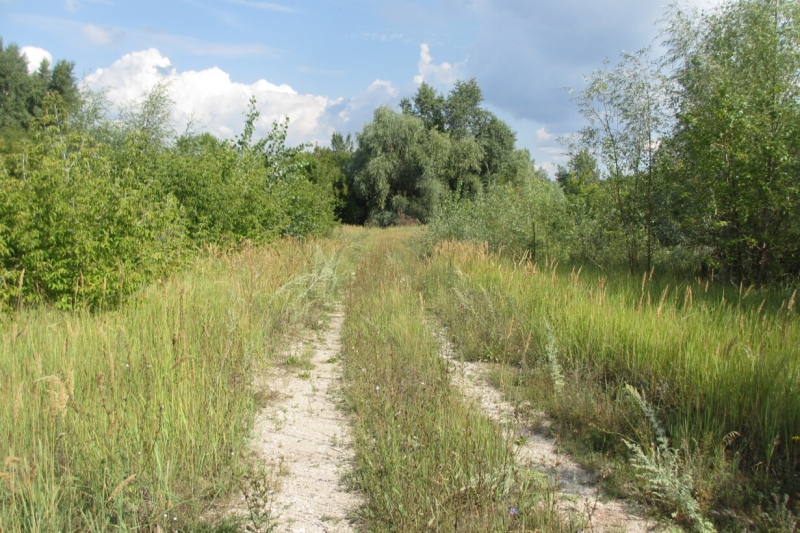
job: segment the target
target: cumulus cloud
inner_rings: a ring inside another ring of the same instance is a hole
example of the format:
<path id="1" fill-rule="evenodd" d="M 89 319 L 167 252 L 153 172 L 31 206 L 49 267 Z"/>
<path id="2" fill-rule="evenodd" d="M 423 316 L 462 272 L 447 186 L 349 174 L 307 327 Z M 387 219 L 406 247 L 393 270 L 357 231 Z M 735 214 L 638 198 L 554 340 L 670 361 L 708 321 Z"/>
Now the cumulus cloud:
<path id="1" fill-rule="evenodd" d="M 261 115 L 256 125 L 256 135 L 265 135 L 273 122 L 289 115 L 290 123 L 288 143 L 293 144 L 304 142 L 327 144 L 333 131 L 359 129 L 377 105 L 397 99 L 398 91 L 388 82 L 377 80 L 362 94 L 354 98 L 347 99 L 299 93 L 287 84 L 277 85 L 261 79 L 249 85 L 233 81 L 228 73 L 217 67 L 196 71 L 180 71 L 155 48 L 125 55 L 107 68 L 97 70 L 87 76 L 85 80 L 89 87 L 95 90 L 106 90 L 107 97 L 117 109 L 139 98 L 159 83 L 168 83 L 174 105 L 172 117 L 175 127 L 180 129 L 190 120 L 196 120 L 200 129 L 223 138 L 231 138 L 241 131 L 250 96 L 255 96 Z"/>
<path id="2" fill-rule="evenodd" d="M 399 92 L 389 81 L 376 79 L 365 91 L 353 98 L 344 99 L 331 109 L 332 115 L 331 122 L 339 129 L 358 129 L 364 123 L 370 120 L 375 109 L 381 105 L 392 105 L 398 102 Z"/>
<path id="3" fill-rule="evenodd" d="M 547 127 L 544 126 L 535 130 L 533 134 L 533 145 L 531 149 L 532 154 L 537 162 L 537 167 L 544 169 L 552 177 L 554 175 L 558 165 L 564 165 L 568 162 L 568 157 L 565 153 L 564 147 L 558 142 L 559 135 L 548 131 Z"/>
<path id="4" fill-rule="evenodd" d="M 438 65 L 434 64 L 429 45 L 423 42 L 420 46 L 420 58 L 418 64 L 419 74 L 414 77 L 414 83 L 419 84 L 423 83 L 423 81 L 439 85 L 452 85 L 459 77 L 460 68 L 464 63 L 453 65 L 447 62 L 444 62 Z"/>
<path id="5" fill-rule="evenodd" d="M 534 138 L 537 144 L 552 144 L 556 139 L 556 135 L 548 132 L 546 127 L 541 127 L 535 131 Z"/>
<path id="6" fill-rule="evenodd" d="M 43 59 L 46 59 L 52 66 L 53 59 L 51 53 L 44 49 L 31 46 L 25 46 L 20 49 L 21 54 L 25 55 L 28 61 L 28 69 L 29 73 L 36 71 L 39 67 Z"/>

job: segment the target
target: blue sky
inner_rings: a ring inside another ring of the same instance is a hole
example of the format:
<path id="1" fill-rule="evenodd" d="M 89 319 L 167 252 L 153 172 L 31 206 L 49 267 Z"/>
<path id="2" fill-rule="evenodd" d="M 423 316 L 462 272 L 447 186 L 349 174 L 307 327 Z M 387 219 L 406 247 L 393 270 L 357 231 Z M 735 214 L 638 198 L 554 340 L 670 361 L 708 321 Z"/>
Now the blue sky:
<path id="1" fill-rule="evenodd" d="M 173 117 L 179 131 L 191 116 L 200 127 L 222 137 L 239 133 L 249 95 L 256 94 L 263 117 L 259 125 L 262 134 L 274 120 L 286 115 L 291 117 L 290 142 L 306 141 L 327 144 L 333 131 L 358 132 L 378 104 L 396 105 L 400 98 L 413 94 L 421 79 L 446 92 L 455 80 L 475 77 L 483 90 L 487 106 L 518 131 L 518 146 L 529 148 L 537 162 L 550 171 L 564 159 L 556 137 L 578 130 L 582 124 L 564 87 L 581 88 L 583 76 L 602 66 L 604 59 L 616 60 L 621 50 L 634 51 L 649 44 L 657 34 L 656 21 L 663 11 L 661 0 L 437 0 L 426 2 L 406 0 L 283 1 L 237 0 L 52 0 L 0 0 L 0 32 L 5 44 L 17 42 L 36 63 L 42 56 L 76 61 L 76 73 L 94 89 L 105 89 L 114 106 L 124 105 L 160 81 L 168 81 L 175 106 Z M 684 0 L 705 9 L 719 0 Z"/>

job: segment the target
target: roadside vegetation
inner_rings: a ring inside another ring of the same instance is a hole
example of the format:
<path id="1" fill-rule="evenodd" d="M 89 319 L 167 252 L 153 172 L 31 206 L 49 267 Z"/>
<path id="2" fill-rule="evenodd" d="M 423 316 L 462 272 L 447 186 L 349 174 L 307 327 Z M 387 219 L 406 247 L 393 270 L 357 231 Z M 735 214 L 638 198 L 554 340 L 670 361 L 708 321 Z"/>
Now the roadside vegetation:
<path id="1" fill-rule="evenodd" d="M 0 333 L 0 440 L 4 454 L 0 476 L 0 530 L 39 532 L 62 531 L 130 531 L 159 526 L 165 531 L 191 529 L 206 506 L 219 496 L 236 490 L 250 460 L 248 440 L 260 391 L 253 388 L 253 376 L 265 370 L 297 327 L 316 324 L 330 301 L 339 242 L 286 240 L 277 245 L 208 254 L 179 275 L 143 290 L 116 310 L 98 313 L 41 308 L 22 311 L 7 322 Z"/>
<path id="2" fill-rule="evenodd" d="M 778 527 L 780 511 L 797 488 L 799 408 L 797 404 L 798 326 L 794 294 L 713 283 L 707 280 L 683 282 L 656 273 L 635 281 L 623 273 L 610 276 L 596 270 L 588 271 L 497 255 L 483 246 L 446 242 L 435 247 L 423 279 L 428 304 L 447 326 L 454 342 L 466 358 L 502 363 L 495 380 L 518 403 L 528 401 L 557 421 L 557 432 L 589 466 L 606 475 L 613 491 L 650 502 L 687 525 L 694 525 L 687 511 L 696 497 L 701 513 L 722 527 L 747 528 L 753 516 L 761 527 Z M 686 485 L 683 497 L 665 491 L 663 485 L 673 476 Z M 651 462 L 636 466 L 637 449 Z M 666 436 L 666 448 L 661 450 L 659 438 Z"/>

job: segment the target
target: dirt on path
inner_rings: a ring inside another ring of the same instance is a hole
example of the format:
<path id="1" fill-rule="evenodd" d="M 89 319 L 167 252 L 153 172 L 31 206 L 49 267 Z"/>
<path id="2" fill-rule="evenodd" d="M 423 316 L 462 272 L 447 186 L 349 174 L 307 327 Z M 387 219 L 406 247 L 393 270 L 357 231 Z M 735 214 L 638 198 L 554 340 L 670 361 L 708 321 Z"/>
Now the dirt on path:
<path id="1" fill-rule="evenodd" d="M 279 489 L 272 496 L 271 511 L 275 532 L 310 533 L 343 533 L 356 531 L 350 520 L 352 514 L 362 503 L 361 496 L 347 491 L 342 480 L 343 475 L 349 471 L 353 461 L 353 452 L 347 422 L 343 413 L 336 405 L 335 395 L 341 379 L 341 364 L 339 357 L 341 347 L 340 334 L 343 318 L 342 309 L 337 309 L 332 315 L 326 330 L 320 337 L 295 344 L 288 355 L 295 367 L 290 370 L 277 370 L 268 377 L 272 396 L 278 397 L 257 415 L 252 446 L 258 455 L 278 472 Z"/>
<path id="2" fill-rule="evenodd" d="M 444 332 L 440 331 L 436 333 L 442 347 L 441 356 L 449 362 L 452 382 L 466 397 L 500 425 L 512 441 L 521 443 L 515 448 L 515 457 L 518 465 L 525 468 L 534 468 L 548 475 L 558 490 L 558 508 L 565 513 L 581 515 L 588 523 L 587 531 L 600 533 L 623 531 L 633 533 L 642 533 L 652 531 L 666 531 L 666 527 L 651 519 L 646 519 L 635 505 L 623 501 L 604 498 L 595 476 L 585 470 L 569 456 L 559 452 L 556 440 L 549 435 L 549 422 L 543 413 L 533 417 L 528 413 L 521 413 L 511 404 L 504 400 L 500 392 L 488 383 L 488 377 L 492 369 L 493 363 L 464 361 L 458 358 Z"/>

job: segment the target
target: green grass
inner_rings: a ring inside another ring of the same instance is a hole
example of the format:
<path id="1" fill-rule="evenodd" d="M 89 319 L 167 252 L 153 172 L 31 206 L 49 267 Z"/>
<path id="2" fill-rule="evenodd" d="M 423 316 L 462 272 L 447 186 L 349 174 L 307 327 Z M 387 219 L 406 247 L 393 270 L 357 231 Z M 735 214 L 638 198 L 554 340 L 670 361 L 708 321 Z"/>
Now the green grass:
<path id="1" fill-rule="evenodd" d="M 272 246 L 209 254 L 184 273 L 145 289 L 116 310 L 98 313 L 58 311 L 43 307 L 8 316 L 0 334 L 0 531 L 41 532 L 64 531 L 133 531 L 159 526 L 173 530 L 191 526 L 208 503 L 233 486 L 249 455 L 246 445 L 259 392 L 253 379 L 280 351 L 294 327 L 317 322 L 334 289 L 337 241 L 283 241 Z"/>
<path id="2" fill-rule="evenodd" d="M 449 328 L 457 344 L 468 357 L 503 362 L 511 368 L 503 380 L 518 395 L 534 400 L 558 420 L 563 436 L 573 435 L 586 451 L 628 458 L 622 437 L 649 447 L 653 435 L 644 416 L 623 393 L 626 384 L 634 387 L 652 404 L 686 467 L 694 472 L 694 492 L 704 511 L 717 517 L 718 525 L 737 523 L 736 512 L 755 513 L 773 503 L 769 493 L 794 495 L 800 488 L 796 475 L 800 462 L 800 389 L 800 333 L 793 294 L 719 285 L 699 279 L 680 282 L 656 274 L 635 280 L 624 274 L 608 276 L 521 261 L 495 254 L 481 246 L 447 242 L 436 247 L 421 277 L 426 297 Z M 548 323 L 552 328 L 565 381 L 558 395 L 548 365 Z M 677 512 L 652 494 L 644 495 L 670 512 Z M 618 481 L 621 493 L 634 489 Z"/>
<path id="3" fill-rule="evenodd" d="M 403 242 L 409 233 L 377 232 L 346 288 L 346 318 L 343 328 L 343 350 L 346 403 L 352 411 L 358 465 L 352 477 L 353 484 L 367 495 L 370 501 L 362 513 L 369 531 L 420 532 L 570 530 L 554 510 L 546 482 L 535 474 L 516 468 L 510 446 L 492 420 L 470 406 L 450 384 L 446 363 L 439 355 L 440 346 L 426 322 L 425 302 L 412 283 L 418 259 Z"/>
<path id="4" fill-rule="evenodd" d="M 203 523 L 199 518 L 214 501 L 244 485 L 267 487 L 247 447 L 255 410 L 272 400 L 259 377 L 267 365 L 278 365 L 303 377 L 312 368 L 308 352 L 285 354 L 296 327 L 318 328 L 341 277 L 346 316 L 343 328 L 344 403 L 352 418 L 357 465 L 347 479 L 368 497 L 359 517 L 368 531 L 569 531 L 582 528 L 582 517 L 564 517 L 555 510 L 556 494 L 543 476 L 517 467 L 503 432 L 452 386 L 432 324 L 442 321 L 460 352 L 468 358 L 501 362 L 491 379 L 514 404 L 546 410 L 561 443 L 605 479 L 606 488 L 616 495 L 635 496 L 689 528 L 700 529 L 705 519 L 727 530 L 791 531 L 800 463 L 800 335 L 794 294 L 655 275 L 640 278 L 533 263 L 490 252 L 485 246 L 445 242 L 423 257 L 410 244 L 420 229 L 366 230 L 345 227 L 331 241 L 283 241 L 270 247 L 210 252 L 182 274 L 143 290 L 116 310 L 64 312 L 42 307 L 4 316 L 0 338 L 0 532 L 173 530 L 237 531 L 249 519 Z"/>

